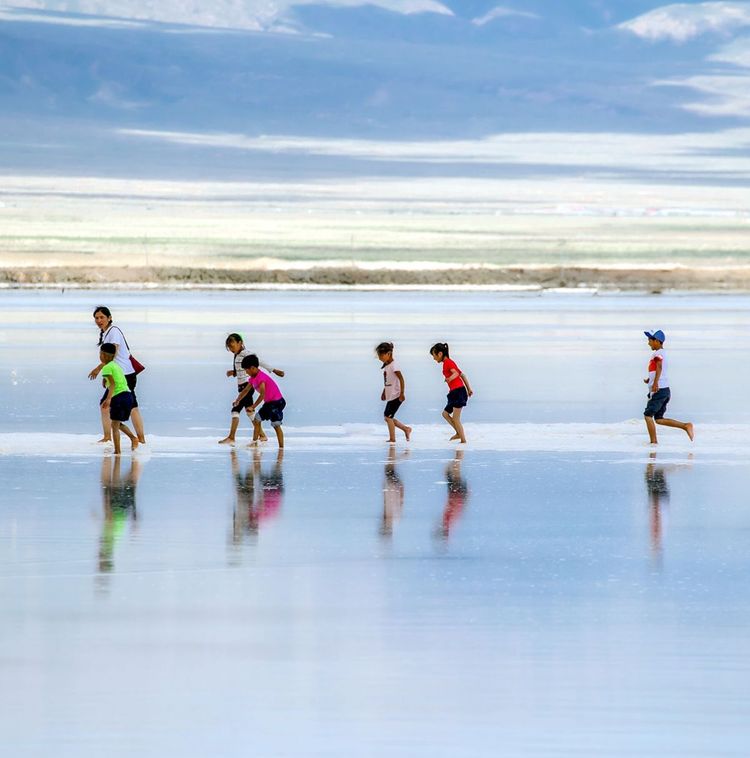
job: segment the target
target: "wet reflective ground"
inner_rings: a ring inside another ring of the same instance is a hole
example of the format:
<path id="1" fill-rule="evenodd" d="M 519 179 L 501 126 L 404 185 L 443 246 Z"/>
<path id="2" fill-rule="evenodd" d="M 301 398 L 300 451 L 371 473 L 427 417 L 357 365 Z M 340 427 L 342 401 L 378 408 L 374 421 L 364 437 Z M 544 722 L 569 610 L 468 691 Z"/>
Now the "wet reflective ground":
<path id="1" fill-rule="evenodd" d="M 222 450 L 203 457 L 153 455 L 150 459 L 1 457 L 3 519 L 0 523 L 0 756 L 451 756 L 746 756 L 750 742 L 750 702 L 748 698 L 750 603 L 750 512 L 747 494 L 750 464 L 708 454 L 598 455 L 371 451 L 321 455 L 289 451 L 281 459 L 273 446 L 258 453 Z"/>

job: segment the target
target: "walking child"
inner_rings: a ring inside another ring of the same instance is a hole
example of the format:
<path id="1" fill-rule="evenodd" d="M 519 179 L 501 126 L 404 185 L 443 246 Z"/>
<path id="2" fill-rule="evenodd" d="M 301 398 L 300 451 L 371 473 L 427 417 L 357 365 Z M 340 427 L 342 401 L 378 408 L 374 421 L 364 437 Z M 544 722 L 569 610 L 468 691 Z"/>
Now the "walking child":
<path id="1" fill-rule="evenodd" d="M 103 343 L 100 350 L 101 375 L 106 384 L 106 390 L 101 400 L 101 406 L 104 411 L 109 410 L 115 455 L 121 455 L 120 440 L 120 430 L 131 440 L 132 451 L 136 450 L 139 444 L 138 438 L 124 423 L 129 420 L 133 404 L 133 399 L 123 370 L 115 360 L 117 345 L 110 343 Z"/>
<path id="2" fill-rule="evenodd" d="M 444 379 L 448 386 L 447 403 L 442 415 L 454 430 L 455 434 L 450 439 L 451 441 L 458 440 L 461 444 L 466 442 L 465 434 L 461 421 L 461 413 L 473 393 L 467 376 L 462 372 L 454 361 L 449 356 L 449 347 L 447 343 L 436 343 L 430 350 L 430 354 L 436 362 L 442 364 L 442 371 Z"/>
<path id="3" fill-rule="evenodd" d="M 395 433 L 396 428 L 400 429 L 404 434 L 407 441 L 409 441 L 412 428 L 395 419 L 395 414 L 405 400 L 405 381 L 399 366 L 395 361 L 393 355 L 394 348 L 393 343 L 383 342 L 376 347 L 376 354 L 382 365 L 384 384 L 381 400 L 385 402 L 384 417 L 389 433 L 389 443 L 395 444 L 396 440 Z"/>
<path id="4" fill-rule="evenodd" d="M 251 444 L 255 445 L 260 440 L 267 439 L 262 430 L 262 420 L 270 421 L 276 433 L 278 444 L 280 449 L 284 447 L 284 436 L 282 428 L 283 418 L 283 413 L 286 403 L 276 382 L 266 373 L 260 370 L 258 356 L 251 354 L 242 359 L 242 367 L 246 372 L 249 378 L 247 386 L 241 391 L 235 401 L 235 405 L 239 405 L 247 395 L 257 389 L 258 393 L 258 399 L 248 407 L 248 411 L 253 413 L 253 423 L 254 427 L 253 440 Z M 263 403 L 256 415 L 254 410 Z"/>
<path id="5" fill-rule="evenodd" d="M 644 411 L 644 415 L 651 445 L 657 445 L 656 425 L 678 428 L 686 432 L 691 441 L 694 439 L 694 427 L 692 423 L 678 421 L 663 417 L 671 397 L 668 375 L 666 355 L 663 346 L 666 338 L 663 330 L 657 330 L 652 333 L 644 332 L 648 340 L 649 346 L 653 352 L 648 365 L 648 376 L 644 381 L 649 387 L 648 402 Z"/>
<path id="6" fill-rule="evenodd" d="M 233 368 L 226 372 L 227 377 L 236 377 L 238 385 L 238 392 L 243 399 L 240 404 L 234 403 L 231 409 L 231 421 L 229 434 L 223 439 L 218 444 L 234 444 L 242 410 L 245 410 L 249 420 L 253 423 L 253 413 L 250 409 L 253 398 L 253 390 L 249 383 L 249 377 L 242 365 L 242 361 L 252 353 L 244 345 L 242 336 L 236 332 L 228 335 L 225 342 L 226 349 L 233 354 Z M 284 372 L 279 369 L 272 368 L 261 363 L 260 366 L 280 377 L 284 377 Z M 267 438 L 262 432 L 260 439 L 264 442 Z M 244 392 L 249 386 L 249 392 Z"/>

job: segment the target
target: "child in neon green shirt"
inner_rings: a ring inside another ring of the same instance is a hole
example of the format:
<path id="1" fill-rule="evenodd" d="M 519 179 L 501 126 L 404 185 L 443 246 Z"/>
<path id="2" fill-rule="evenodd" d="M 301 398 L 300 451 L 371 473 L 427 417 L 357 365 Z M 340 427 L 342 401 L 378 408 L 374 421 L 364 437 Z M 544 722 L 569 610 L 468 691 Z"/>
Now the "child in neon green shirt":
<path id="1" fill-rule="evenodd" d="M 109 409 L 110 417 L 112 424 L 112 434 L 115 455 L 121 455 L 120 442 L 120 430 L 131 440 L 132 451 L 136 450 L 139 444 L 137 437 L 124 423 L 130 418 L 133 401 L 123 370 L 114 360 L 116 352 L 116 346 L 110 343 L 106 343 L 101 346 L 100 353 L 100 362 L 104 364 L 100 373 L 106 383 L 107 391 L 101 403 L 103 409 Z"/>

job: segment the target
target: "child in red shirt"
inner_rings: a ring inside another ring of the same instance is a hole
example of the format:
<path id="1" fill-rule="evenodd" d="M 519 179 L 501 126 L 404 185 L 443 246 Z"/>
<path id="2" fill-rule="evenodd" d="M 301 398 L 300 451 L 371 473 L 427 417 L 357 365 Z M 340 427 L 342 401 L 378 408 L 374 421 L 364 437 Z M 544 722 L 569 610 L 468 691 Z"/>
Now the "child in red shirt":
<path id="1" fill-rule="evenodd" d="M 451 441 L 458 440 L 462 443 L 466 442 L 465 434 L 461 421 L 461 409 L 466 406 L 468 400 L 473 394 L 468 378 L 459 368 L 455 362 L 449 357 L 449 347 L 447 343 L 436 343 L 430 350 L 430 354 L 436 362 L 442 364 L 442 371 L 449 390 L 447 397 L 447 403 L 442 415 L 456 433 L 451 437 Z"/>

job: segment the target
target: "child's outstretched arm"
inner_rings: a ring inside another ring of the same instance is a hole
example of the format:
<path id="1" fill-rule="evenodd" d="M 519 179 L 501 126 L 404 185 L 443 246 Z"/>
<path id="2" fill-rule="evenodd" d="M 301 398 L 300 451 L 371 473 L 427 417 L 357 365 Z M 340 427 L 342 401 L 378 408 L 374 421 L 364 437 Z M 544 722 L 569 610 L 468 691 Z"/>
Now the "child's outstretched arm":
<path id="1" fill-rule="evenodd" d="M 472 389 L 468 378 L 466 374 L 461 372 L 460 376 L 467 390 L 468 395 L 471 397 L 473 394 L 473 389 Z"/>
<path id="2" fill-rule="evenodd" d="M 109 409 L 112 396 L 114 385 L 114 378 L 110 375 L 105 377 L 105 380 L 107 384 L 107 394 L 102 404 L 102 408 Z"/>
<path id="3" fill-rule="evenodd" d="M 248 409 L 254 412 L 258 406 L 264 402 L 266 391 L 266 382 L 264 381 L 257 386 L 258 392 L 258 398 Z"/>
<path id="4" fill-rule="evenodd" d="M 267 364 L 260 361 L 259 366 L 268 372 L 273 373 L 280 377 L 284 377 L 285 373 L 282 369 L 274 368 Z"/>
<path id="5" fill-rule="evenodd" d="M 405 380 L 401 371 L 396 371 L 395 374 L 398 379 L 399 379 L 400 383 L 401 390 L 399 398 L 400 401 L 403 402 L 405 401 Z"/>

